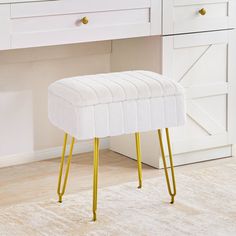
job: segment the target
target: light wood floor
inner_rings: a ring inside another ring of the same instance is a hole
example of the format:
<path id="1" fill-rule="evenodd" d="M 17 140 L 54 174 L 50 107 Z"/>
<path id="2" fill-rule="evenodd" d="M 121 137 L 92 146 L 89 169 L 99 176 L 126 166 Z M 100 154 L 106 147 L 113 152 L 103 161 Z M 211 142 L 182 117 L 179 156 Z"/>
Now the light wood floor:
<path id="1" fill-rule="evenodd" d="M 58 173 L 59 168 L 60 158 L 56 159 L 44 161 L 23 165 L 0 169 L 0 207 L 7 206 L 14 204 L 43 200 L 57 197 L 56 193 Z M 121 155 L 108 150 L 103 150 L 100 155 L 99 180 L 99 187 L 109 186 L 137 180 L 137 165 L 135 161 Z M 73 157 L 71 169 L 67 189 L 66 194 L 70 194 L 77 193 L 82 190 L 92 189 L 93 159 L 93 153 L 88 153 Z M 236 158 L 228 158 L 219 160 L 178 167 L 175 169 L 183 168 L 187 171 L 191 171 L 196 168 L 206 168 L 209 166 L 225 164 L 225 162 L 236 161 Z M 153 178 L 164 174 L 162 170 L 158 170 L 143 164 L 143 179 Z"/>

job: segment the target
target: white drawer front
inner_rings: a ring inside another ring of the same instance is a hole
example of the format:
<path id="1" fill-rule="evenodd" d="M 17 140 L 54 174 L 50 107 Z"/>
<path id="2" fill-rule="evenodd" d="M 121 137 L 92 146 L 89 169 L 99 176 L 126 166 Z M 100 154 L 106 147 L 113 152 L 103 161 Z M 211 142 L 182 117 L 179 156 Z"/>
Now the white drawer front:
<path id="1" fill-rule="evenodd" d="M 193 32 L 206 31 L 213 30 L 226 29 L 232 27 L 231 23 L 231 19 L 236 13 L 233 9 L 236 10 L 235 5 L 235 0 L 165 0 L 163 3 L 163 34 L 173 34 Z"/>
<path id="2" fill-rule="evenodd" d="M 91 29 L 98 27 L 102 27 L 119 25 L 140 24 L 149 24 L 149 9 L 138 9 L 136 10 L 110 11 L 108 12 L 99 12 L 85 13 L 64 15 L 46 16 L 42 17 L 22 18 L 16 18 L 12 20 L 12 33 L 29 33 L 47 31 L 67 30 L 71 29 L 78 30 L 86 30 Z M 89 20 L 88 24 L 84 25 L 81 20 L 85 17 Z"/>
<path id="3" fill-rule="evenodd" d="M 94 41 L 143 36 L 151 35 L 151 13 L 150 15 L 151 4 L 150 0 L 143 0 L 137 1 L 133 0 L 123 1 L 108 1 L 102 0 L 98 5 L 94 0 L 92 5 L 90 0 L 86 1 L 72 0 L 61 0 L 63 1 L 40 2 L 31 3 L 13 4 L 11 6 L 11 30 L 12 48 L 18 48 L 42 46 Z M 85 16 L 88 20 L 88 24 L 83 24 L 82 20 Z"/>
<path id="4" fill-rule="evenodd" d="M 16 18 L 11 20 L 12 28 L 12 48 L 18 48 L 39 46 L 50 45 L 83 42 L 103 40 L 122 38 L 127 37 L 150 35 L 149 9 L 138 9 L 136 10 L 128 10 L 116 11 L 100 12 L 75 14 L 25 18 Z M 82 24 L 81 19 L 86 16 L 88 20 L 88 24 Z"/>

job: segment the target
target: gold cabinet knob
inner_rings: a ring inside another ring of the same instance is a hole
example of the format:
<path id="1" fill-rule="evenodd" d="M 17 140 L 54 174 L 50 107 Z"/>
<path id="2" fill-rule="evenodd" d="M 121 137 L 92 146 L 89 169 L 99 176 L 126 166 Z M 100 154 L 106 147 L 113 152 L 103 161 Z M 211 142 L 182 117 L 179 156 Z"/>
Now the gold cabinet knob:
<path id="1" fill-rule="evenodd" d="M 83 17 L 81 20 L 82 23 L 84 24 L 88 24 L 89 23 L 89 19 L 87 17 Z"/>
<path id="2" fill-rule="evenodd" d="M 199 10 L 199 14 L 203 16 L 206 15 L 207 12 L 206 9 L 203 8 Z"/>

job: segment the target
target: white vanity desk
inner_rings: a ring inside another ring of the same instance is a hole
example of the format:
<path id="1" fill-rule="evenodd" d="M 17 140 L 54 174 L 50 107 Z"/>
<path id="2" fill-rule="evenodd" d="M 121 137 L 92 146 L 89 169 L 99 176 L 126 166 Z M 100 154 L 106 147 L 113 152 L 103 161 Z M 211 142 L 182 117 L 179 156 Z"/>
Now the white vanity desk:
<path id="1" fill-rule="evenodd" d="M 1 5 L 1 37 L 4 32 L 5 37 L 1 38 L 0 49 L 21 48 L 56 45 L 96 41 L 145 36 L 156 35 L 161 35 L 161 1 L 141 0 L 123 0 L 117 1 L 101 0 L 97 1 L 91 0 L 82 1 L 76 0 L 27 1 L 26 1 L 23 3 L 18 3 L 5 4 Z M 80 20 L 86 16 L 89 20 L 88 24 L 83 24 Z"/>
<path id="2" fill-rule="evenodd" d="M 176 157 L 175 164 L 181 164 L 230 156 L 232 155 L 232 134 L 235 129 L 232 121 L 234 113 L 233 106 L 234 95 L 232 91 L 236 78 L 235 66 L 232 66 L 236 52 L 234 30 L 236 10 L 236 0 L 110 0 L 43 0 L 0 0 L 0 51 L 0 62 L 2 53 L 8 57 L 8 53 L 18 55 L 26 48 L 37 48 L 37 52 L 46 50 L 44 46 L 65 45 L 78 43 L 97 42 L 110 43 L 109 60 L 109 71 L 114 71 L 136 69 L 146 69 L 165 74 L 178 81 L 186 88 L 188 109 L 188 124 L 184 127 L 173 130 L 173 150 Z M 30 147 L 25 146 L 23 150 L 8 152 L 10 145 L 14 145 L 6 135 L 0 133 L 0 140 L 4 147 L 0 148 L 0 166 L 12 165 L 15 159 L 19 163 L 41 159 L 57 156 L 60 149 L 53 146 L 60 146 L 60 139 L 56 137 L 57 143 L 49 146 L 36 144 L 38 138 L 36 134 L 27 135 L 25 143 L 30 142 Z M 144 162 L 159 168 L 158 153 L 155 133 L 143 134 L 143 158 Z M 131 157 L 136 156 L 133 147 L 134 138 L 127 136 L 110 139 L 110 148 Z M 41 124 L 41 129 L 46 137 L 55 138 L 54 130 L 44 131 L 50 126 L 45 127 Z M 6 80 L 0 88 L 0 93 L 5 92 L 4 85 L 6 88 Z M 3 121 L 8 119 L 6 112 L 3 108 L 0 112 L 4 113 Z M 46 108 L 41 115 L 46 120 Z M 89 47 L 93 48 L 95 43 L 91 43 Z M 0 105 L 4 106 L 4 102 L 0 100 Z M 24 140 L 24 133 L 20 136 Z M 105 72 L 103 67 L 100 72 Z M 43 74 L 40 80 L 44 80 Z M 34 139 L 33 144 L 30 137 Z M 56 136 L 60 136 L 57 132 Z"/>

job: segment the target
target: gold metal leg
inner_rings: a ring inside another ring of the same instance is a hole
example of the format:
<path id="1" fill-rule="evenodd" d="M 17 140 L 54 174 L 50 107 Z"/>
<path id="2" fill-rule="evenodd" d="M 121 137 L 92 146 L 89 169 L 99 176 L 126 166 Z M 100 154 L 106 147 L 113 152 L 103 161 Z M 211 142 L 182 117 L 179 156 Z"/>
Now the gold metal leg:
<path id="1" fill-rule="evenodd" d="M 96 213 L 97 209 L 97 199 L 98 183 L 98 172 L 99 156 L 99 138 L 95 138 L 94 141 L 94 168 L 93 185 L 93 221 L 96 221 L 97 217 Z"/>
<path id="2" fill-rule="evenodd" d="M 138 172 L 139 184 L 138 188 L 142 188 L 142 159 L 141 155 L 140 140 L 140 133 L 135 133 L 136 145 L 137 160 L 138 168 Z"/>
<path id="3" fill-rule="evenodd" d="M 170 141 L 170 137 L 168 128 L 166 128 L 166 135 L 168 147 L 169 156 L 170 160 L 170 165 L 172 178 L 173 188 L 173 192 L 172 192 L 170 184 L 169 176 L 167 168 L 166 160 L 165 155 L 162 138 L 162 133 L 160 129 L 158 130 L 158 134 L 159 138 L 161 151 L 163 162 L 166 179 L 168 190 L 169 193 L 171 197 L 171 204 L 175 203 L 174 202 L 174 200 L 176 193 L 176 184 L 174 170 L 173 159 L 172 154 Z"/>
<path id="4" fill-rule="evenodd" d="M 66 187 L 68 178 L 72 156 L 73 150 L 75 140 L 73 137 L 71 143 L 69 156 L 67 161 L 67 165 L 62 189 L 61 191 L 61 186 L 63 171 L 64 164 L 65 158 L 66 147 L 68 135 L 69 134 L 65 133 L 64 138 L 64 143 L 62 152 L 62 156 L 60 166 L 59 176 L 58 181 L 58 187 L 57 192 L 59 197 L 59 201 L 60 203 L 62 202 L 62 198 L 65 192 Z"/>

